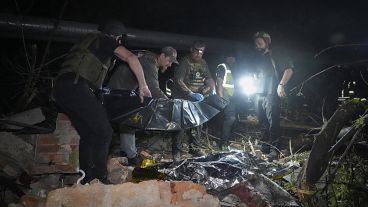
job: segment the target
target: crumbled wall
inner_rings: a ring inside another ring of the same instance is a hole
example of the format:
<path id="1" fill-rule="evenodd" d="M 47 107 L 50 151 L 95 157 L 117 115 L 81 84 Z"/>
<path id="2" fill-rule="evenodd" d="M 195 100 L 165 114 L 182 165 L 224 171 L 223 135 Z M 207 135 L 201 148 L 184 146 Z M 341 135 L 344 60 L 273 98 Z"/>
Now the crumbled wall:
<path id="1" fill-rule="evenodd" d="M 56 124 L 56 129 L 53 133 L 49 134 L 41 134 L 35 135 L 35 155 L 34 166 L 32 170 L 32 174 L 54 173 L 55 172 L 71 173 L 76 172 L 79 165 L 78 157 L 79 151 L 79 136 L 66 115 L 59 112 Z"/>

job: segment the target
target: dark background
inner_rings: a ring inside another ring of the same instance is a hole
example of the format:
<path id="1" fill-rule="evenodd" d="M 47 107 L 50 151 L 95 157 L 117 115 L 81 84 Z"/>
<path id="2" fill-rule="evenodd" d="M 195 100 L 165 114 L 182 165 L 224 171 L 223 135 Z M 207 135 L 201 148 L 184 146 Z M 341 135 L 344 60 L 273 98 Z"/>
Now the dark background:
<path id="1" fill-rule="evenodd" d="M 67 20 L 100 24 L 108 19 L 118 19 L 129 28 L 193 35 L 240 41 L 252 45 L 252 36 L 256 31 L 263 30 L 269 32 L 272 37 L 272 48 L 291 57 L 295 60 L 296 72 L 290 85 L 295 86 L 311 75 L 331 65 L 345 63 L 353 63 L 358 60 L 367 59 L 368 29 L 367 24 L 368 14 L 366 1 L 240 1 L 234 0 L 220 1 L 188 0 L 184 1 L 144 0 L 137 1 L 117 0 L 91 1 L 83 0 L 2 0 L 0 12 L 27 16 Z M 36 44 L 39 64 L 46 43 L 41 41 L 27 40 L 24 45 L 20 39 L 2 38 L 0 50 L 1 58 L 0 73 L 1 77 L 2 109 L 0 113 L 6 113 L 14 109 L 11 104 L 24 89 L 24 80 L 28 77 L 19 73 L 14 74 L 14 68 L 26 68 L 24 49 L 31 50 Z M 355 79 L 362 96 L 366 96 L 367 87 L 361 80 L 360 73 L 366 73 L 366 63 L 345 65 L 321 75 L 306 84 L 303 91 L 311 103 L 318 107 L 324 97 L 339 93 L 344 81 Z M 71 45 L 66 43 L 53 42 L 47 55 L 48 60 L 58 56 L 68 50 Z M 46 67 L 42 74 L 45 85 L 49 84 L 47 77 L 54 76 L 58 69 L 58 62 Z M 339 44 L 361 44 L 357 46 L 340 47 L 326 51 L 315 59 L 314 55 L 326 47 Z M 221 61 L 219 56 L 205 54 L 204 58 L 208 60 L 211 70 Z M 240 64 L 246 63 L 247 52 L 237 51 L 239 55 L 238 60 Z M 188 51 L 179 51 L 179 56 L 183 55 Z M 129 48 L 133 49 L 145 49 L 143 48 Z"/>
<path id="2" fill-rule="evenodd" d="M 268 31 L 275 38 L 275 42 L 289 46 L 295 45 L 312 51 L 316 51 L 332 44 L 343 43 L 362 43 L 367 41 L 367 4 L 363 1 L 251 1 L 244 0 L 240 1 L 235 0 L 221 1 L 199 1 L 195 0 L 177 1 L 158 0 L 154 1 L 148 0 L 133 1 L 121 0 L 106 0 L 102 1 L 90 0 L 68 0 L 62 15 L 61 11 L 66 1 L 60 0 L 4 0 L 2 4 L 1 12 L 26 15 L 31 16 L 52 18 L 56 19 L 61 15 L 63 20 L 68 20 L 85 22 L 98 23 L 106 19 L 116 18 L 129 27 L 140 29 L 187 34 L 243 41 L 249 41 L 255 31 L 262 30 Z"/>

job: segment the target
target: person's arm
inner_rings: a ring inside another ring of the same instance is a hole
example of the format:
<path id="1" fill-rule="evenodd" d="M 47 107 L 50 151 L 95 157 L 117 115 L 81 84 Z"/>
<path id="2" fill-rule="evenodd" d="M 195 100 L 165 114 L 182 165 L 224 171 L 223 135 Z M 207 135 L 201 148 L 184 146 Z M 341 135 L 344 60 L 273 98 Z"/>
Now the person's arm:
<path id="1" fill-rule="evenodd" d="M 168 99 L 168 98 L 160 88 L 159 86 L 158 75 L 158 69 L 155 65 L 155 61 L 154 63 L 152 60 L 145 58 L 139 58 L 140 62 L 143 68 L 144 73 L 146 80 L 147 85 L 149 89 L 151 92 L 153 98 L 161 98 Z"/>
<path id="2" fill-rule="evenodd" d="M 141 65 L 136 55 L 135 55 L 128 50 L 124 47 L 123 46 L 119 46 L 114 50 L 114 54 L 121 59 L 126 62 L 127 62 L 130 68 L 135 75 L 138 81 L 139 89 L 139 95 L 141 99 L 142 104 L 143 102 L 143 98 L 144 96 L 149 97 L 151 97 L 151 93 L 149 89 L 145 80 L 144 73 Z"/>
<path id="3" fill-rule="evenodd" d="M 186 74 L 188 65 L 186 62 L 186 60 L 182 60 L 184 61 L 181 61 L 178 67 L 174 72 L 174 80 L 175 84 L 179 86 L 180 90 L 185 94 L 189 94 L 193 92 L 188 88 L 184 82 L 184 78 Z"/>
<path id="4" fill-rule="evenodd" d="M 216 86 L 214 79 L 213 79 L 211 74 L 210 72 L 207 64 L 205 64 L 205 71 L 206 75 L 205 73 L 206 79 L 206 87 L 202 90 L 202 94 L 207 94 L 211 92 L 215 89 L 215 84 Z"/>
<path id="5" fill-rule="evenodd" d="M 209 75 L 206 81 L 206 86 L 207 84 L 208 90 L 207 91 L 211 90 L 212 92 L 215 88 L 215 84 L 216 85 L 214 80 L 213 79 L 211 75 Z"/>
<path id="6" fill-rule="evenodd" d="M 285 69 L 281 80 L 279 84 L 277 89 L 277 93 L 279 97 L 285 97 L 286 95 L 285 90 L 285 86 L 288 82 L 292 76 L 293 74 L 293 70 L 292 68 L 289 68 Z"/>
<path id="7" fill-rule="evenodd" d="M 222 78 L 218 77 L 217 76 L 216 88 L 216 92 L 218 96 L 223 97 L 224 95 L 223 80 Z"/>
<path id="8" fill-rule="evenodd" d="M 205 94 L 209 92 L 209 91 L 213 91 L 215 89 L 216 85 L 215 81 L 213 80 L 212 76 L 209 76 L 207 80 L 206 79 L 206 84 L 207 86 L 205 91 L 202 92 L 205 93 Z"/>
<path id="9" fill-rule="evenodd" d="M 226 69 L 221 65 L 220 64 L 217 68 L 216 79 L 216 92 L 218 96 L 223 97 L 224 95 L 224 89 L 223 84 L 226 71 Z"/>

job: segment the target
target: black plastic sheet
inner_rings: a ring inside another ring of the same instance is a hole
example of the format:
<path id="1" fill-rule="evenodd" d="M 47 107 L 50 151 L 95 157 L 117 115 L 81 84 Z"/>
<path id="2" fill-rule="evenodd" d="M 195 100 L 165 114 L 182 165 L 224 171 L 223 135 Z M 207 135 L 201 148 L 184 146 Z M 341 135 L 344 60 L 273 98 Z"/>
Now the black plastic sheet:
<path id="1" fill-rule="evenodd" d="M 167 179 L 172 180 L 190 180 L 197 183 L 203 184 L 208 190 L 221 191 L 230 187 L 236 183 L 246 180 L 248 175 L 259 174 L 265 174 L 272 171 L 276 171 L 277 166 L 262 160 L 248 153 L 242 152 L 227 152 L 225 153 L 220 153 L 210 154 L 205 157 L 201 157 L 193 159 L 188 159 L 177 163 L 173 163 L 167 166 L 163 165 L 162 166 L 158 165 L 156 169 L 163 170 L 167 175 Z"/>
<path id="2" fill-rule="evenodd" d="M 170 180 L 189 180 L 203 185 L 213 194 L 217 195 L 221 198 L 225 198 L 230 193 L 229 189 L 239 184 L 253 185 L 257 186 L 259 191 L 265 194 L 270 201 L 271 204 L 289 206 L 298 206 L 292 196 L 275 183 L 263 175 L 269 175 L 279 171 L 281 167 L 258 158 L 247 152 L 234 152 L 226 152 L 211 154 L 205 157 L 183 160 L 177 163 L 164 163 L 152 167 L 167 174 L 165 179 Z"/>
<path id="3" fill-rule="evenodd" d="M 196 127 L 206 122 L 220 112 L 217 108 L 224 108 L 228 102 L 222 100 L 220 97 L 212 97 L 206 101 L 195 102 L 179 99 L 159 99 L 145 98 L 143 105 L 140 101 L 139 97 L 128 91 L 122 91 L 116 90 L 103 95 L 104 105 L 112 123 L 126 127 L 141 130 L 164 131 L 174 131 Z M 214 103 L 217 102 L 214 107 L 209 104 Z"/>

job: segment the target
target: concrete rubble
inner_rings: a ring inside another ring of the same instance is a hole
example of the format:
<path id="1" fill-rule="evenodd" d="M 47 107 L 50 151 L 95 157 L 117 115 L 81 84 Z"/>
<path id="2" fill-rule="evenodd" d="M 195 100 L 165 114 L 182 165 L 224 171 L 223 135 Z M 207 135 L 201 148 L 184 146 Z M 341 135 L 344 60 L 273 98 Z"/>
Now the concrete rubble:
<path id="1" fill-rule="evenodd" d="M 4 132 L 0 132 L 0 152 L 1 156 L 0 161 L 0 169 L 4 172 L 9 176 L 14 177 L 18 177 L 23 171 L 28 172 L 32 169 L 34 153 L 34 146 L 30 144 L 23 139 L 10 133 Z"/>
<path id="2" fill-rule="evenodd" d="M 147 206 L 152 207 L 172 207 L 177 206 L 184 207 L 189 207 L 220 206 L 218 198 L 215 197 L 206 193 L 206 189 L 202 185 L 196 184 L 190 181 L 171 181 L 173 182 L 151 180 L 149 181 L 145 181 L 137 184 L 133 183 L 126 183 L 119 185 L 104 185 L 100 183 L 96 183 L 89 185 L 76 185 L 72 187 L 62 188 L 52 191 L 48 195 L 45 207 L 76 207 L 85 206 L 118 207 L 122 206 L 129 207 L 134 207 L 138 206 L 143 207 Z"/>
<path id="3" fill-rule="evenodd" d="M 107 168 L 108 172 L 108 180 L 113 184 L 120 184 L 131 181 L 132 179 L 132 170 L 134 169 L 130 169 L 127 165 L 128 161 L 126 157 L 115 157 L 117 158 L 113 158 L 109 159 Z"/>
<path id="4" fill-rule="evenodd" d="M 12 177 L 18 177 L 21 172 L 24 171 L 30 174 L 66 173 L 76 173 L 79 165 L 78 159 L 79 147 L 79 136 L 68 118 L 65 114 L 59 113 L 56 122 L 56 128 L 52 133 L 38 134 L 14 134 L 10 132 L 0 132 L 0 152 L 3 156 L 0 157 L 0 168 Z M 44 117 L 40 108 L 36 108 L 6 117 L 6 120 L 17 122 L 13 125 L 4 124 L 0 126 L 8 130 L 20 130 L 22 125 L 21 124 L 31 125 L 44 120 Z"/>
<path id="5" fill-rule="evenodd" d="M 79 137 L 67 116 L 63 114 L 58 114 L 54 133 L 25 135 L 17 135 L 7 132 L 0 132 L 1 139 L 0 152 L 7 156 L 0 158 L 0 169 L 12 178 L 18 178 L 23 171 L 34 176 L 30 187 L 14 206 L 39 207 L 48 206 L 52 207 L 93 206 L 105 206 L 109 207 L 120 206 L 190 206 L 218 206 L 225 204 L 232 206 L 267 206 L 275 204 L 269 193 L 270 186 L 277 186 L 274 182 L 269 185 L 263 185 L 269 183 L 258 177 L 237 185 L 223 186 L 222 193 L 214 193 L 212 189 L 202 183 L 197 184 L 195 179 L 184 181 L 176 181 L 184 179 L 174 179 L 167 181 L 148 180 L 138 183 L 133 183 L 133 168 L 127 166 L 127 157 L 110 157 L 108 164 L 108 179 L 113 185 L 109 185 L 93 182 L 88 185 L 80 185 L 74 184 L 80 176 L 77 172 L 78 164 Z M 144 156 L 164 163 L 168 154 L 171 159 L 171 141 L 170 137 L 160 134 L 153 136 L 149 134 L 151 138 L 146 138 L 142 144 L 149 147 L 143 149 L 152 153 L 161 152 L 152 155 L 148 153 Z M 40 120 L 25 121 L 29 115 L 25 112 L 22 116 L 18 115 L 16 120 L 31 124 Z M 234 164 L 233 161 L 224 159 L 225 163 Z M 297 206 L 295 202 L 284 206 Z M 206 188 L 211 190 L 211 195 L 206 193 Z M 286 200 L 293 201 L 291 197 L 285 196 Z M 35 110 L 28 113 L 39 113 Z M 279 192 L 278 188 L 271 192 Z M 13 160 L 4 159 L 7 157 Z M 186 150 L 187 146 L 182 146 Z"/>
<path id="6" fill-rule="evenodd" d="M 31 125 L 34 124 L 38 123 L 45 120 L 45 116 L 43 115 L 40 107 L 37 107 L 23 112 L 12 115 L 13 116 L 6 117 L 7 120 L 15 121 L 18 122 Z M 12 125 L 4 125 L 9 129 L 20 129 L 23 127 Z"/>

